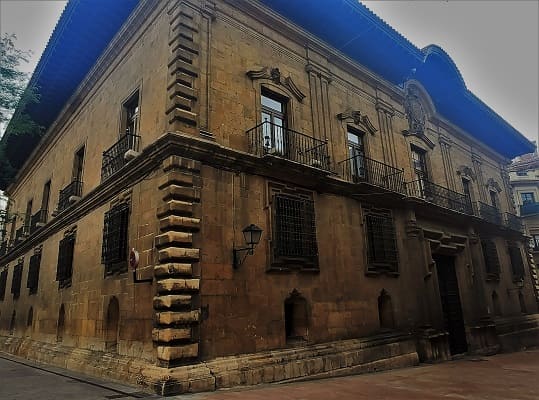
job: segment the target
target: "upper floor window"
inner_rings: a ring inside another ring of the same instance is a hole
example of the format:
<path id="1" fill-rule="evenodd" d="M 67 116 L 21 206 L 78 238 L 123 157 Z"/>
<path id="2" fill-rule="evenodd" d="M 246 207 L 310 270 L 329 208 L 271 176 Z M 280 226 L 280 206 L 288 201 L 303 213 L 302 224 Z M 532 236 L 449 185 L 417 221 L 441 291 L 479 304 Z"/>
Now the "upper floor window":
<path id="1" fill-rule="evenodd" d="M 43 188 L 42 200 L 41 205 L 41 210 L 45 212 L 49 211 L 48 210 L 50 195 L 51 186 L 51 182 L 50 180 L 45 183 L 45 184 Z"/>
<path id="2" fill-rule="evenodd" d="M 527 171 L 517 171 L 517 176 L 527 176 Z"/>
<path id="3" fill-rule="evenodd" d="M 539 250 L 539 234 L 533 234 L 530 236 L 532 236 L 530 240 L 530 247 L 534 250 Z"/>
<path id="4" fill-rule="evenodd" d="M 0 301 L 3 301 L 5 297 L 5 294 L 7 282 L 7 278 L 8 272 L 7 268 L 4 268 L 0 274 Z"/>
<path id="5" fill-rule="evenodd" d="M 11 293 L 13 294 L 13 298 L 15 299 L 19 298 L 20 294 L 21 285 L 24 260 L 22 257 L 15 266 L 13 272 L 12 280 Z"/>
<path id="6" fill-rule="evenodd" d="M 121 129 L 120 134 L 138 135 L 139 129 L 139 119 L 140 115 L 139 98 L 139 91 L 137 90 L 128 100 L 123 103 L 122 108 L 121 125 Z"/>
<path id="7" fill-rule="evenodd" d="M 499 280 L 500 270 L 500 265 L 497 250 L 496 243 L 492 240 L 481 240 L 482 251 L 485 264 L 486 271 L 486 275 L 487 280 Z"/>
<path id="8" fill-rule="evenodd" d="M 57 266 L 57 270 L 56 279 L 59 283 L 59 288 L 67 287 L 71 285 L 73 268 L 74 249 L 76 234 L 73 232 L 68 232 L 65 236 L 59 243 L 58 259 Z"/>
<path id="9" fill-rule="evenodd" d="M 287 115 L 286 117 L 287 99 L 274 93 L 264 90 L 263 89 L 261 96 L 261 117 L 264 146 L 268 151 L 284 154 L 286 150 L 285 135 Z"/>
<path id="10" fill-rule="evenodd" d="M 362 133 L 348 126 L 347 133 L 347 139 L 348 149 L 352 179 L 354 182 L 359 181 L 365 179 L 367 174 L 365 162 L 365 152 Z"/>
<path id="11" fill-rule="evenodd" d="M 279 264 L 278 267 L 295 265 L 318 268 L 318 250 L 317 246 L 314 202 L 310 194 L 288 192 L 279 192 L 275 191 L 273 195 L 272 200 L 273 222 L 272 242 L 273 254 L 273 264 Z"/>
<path id="12" fill-rule="evenodd" d="M 499 208 L 499 203 L 498 196 L 497 192 L 493 191 L 494 190 L 489 190 L 489 191 L 491 206 L 498 210 Z"/>
<path id="13" fill-rule="evenodd" d="M 82 182 L 83 169 L 84 161 L 85 150 L 85 146 L 82 146 L 75 154 L 74 158 L 73 167 L 73 171 L 72 175 L 73 181 Z"/>
<path id="14" fill-rule="evenodd" d="M 105 266 L 105 275 L 110 275 L 116 273 L 127 272 L 128 227 L 129 221 L 129 205 L 124 203 L 113 206 L 111 210 L 105 213 L 103 233 L 102 252 L 102 257 L 101 261 Z"/>
<path id="15" fill-rule="evenodd" d="M 465 196 L 466 202 L 470 211 L 472 208 L 472 198 L 471 193 L 470 182 L 468 179 L 464 178 L 462 178 L 463 191 Z"/>
<path id="16" fill-rule="evenodd" d="M 38 248 L 35 252 L 30 258 L 28 274 L 27 281 L 27 286 L 30 295 L 37 293 L 38 285 L 39 281 L 39 277 L 41 258 L 41 248 Z"/>
<path id="17" fill-rule="evenodd" d="M 524 276 L 524 266 L 521 251 L 519 246 L 515 243 L 508 243 L 508 250 L 510 258 L 511 264 L 512 269 L 513 281 L 519 281 L 523 280 Z"/>
<path id="18" fill-rule="evenodd" d="M 428 173 L 426 159 L 426 152 L 418 147 L 412 146 L 411 149 L 413 166 L 415 175 L 418 180 L 428 180 Z"/>
<path id="19" fill-rule="evenodd" d="M 383 272 L 398 273 L 398 255 L 394 222 L 390 210 L 386 210 L 374 208 L 367 208 L 364 210 L 365 216 L 365 221 L 367 245 L 367 257 L 368 265 L 367 272 L 374 272 L 376 273 Z"/>
<path id="20" fill-rule="evenodd" d="M 535 203 L 535 199 L 534 194 L 533 192 L 523 192 L 525 193 L 521 193 L 521 197 L 523 205 L 524 204 L 528 204 Z"/>

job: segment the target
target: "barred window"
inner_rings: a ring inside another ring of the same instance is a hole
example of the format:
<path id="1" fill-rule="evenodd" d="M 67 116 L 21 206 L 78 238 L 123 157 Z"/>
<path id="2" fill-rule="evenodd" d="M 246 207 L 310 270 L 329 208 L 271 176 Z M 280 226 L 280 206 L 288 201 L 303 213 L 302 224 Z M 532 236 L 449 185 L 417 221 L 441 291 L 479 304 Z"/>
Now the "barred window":
<path id="1" fill-rule="evenodd" d="M 500 276 L 500 265 L 496 245 L 494 241 L 490 240 L 482 240 L 481 243 L 485 265 L 486 270 L 487 280 L 499 280 Z"/>
<path id="2" fill-rule="evenodd" d="M 21 286 L 22 275 L 24 262 L 24 259 L 19 259 L 18 263 L 15 266 L 13 272 L 12 281 L 11 292 L 13 295 L 14 299 L 15 299 L 19 298 L 20 294 Z"/>
<path id="3" fill-rule="evenodd" d="M 71 285 L 72 278 L 73 260 L 75 240 L 76 236 L 75 233 L 69 233 L 60 241 L 59 246 L 56 280 L 59 282 L 59 288 L 63 288 L 67 287 Z"/>
<path id="4" fill-rule="evenodd" d="M 6 267 L 0 274 L 0 301 L 3 301 L 5 297 L 5 294 L 7 282 L 7 278 L 8 272 Z"/>
<path id="5" fill-rule="evenodd" d="M 313 200 L 298 196 L 283 194 L 274 194 L 273 199 L 274 222 L 273 237 L 273 253 L 275 262 L 285 264 L 309 264 L 312 266 L 318 266 L 318 250 L 317 246 L 314 204 Z"/>
<path id="6" fill-rule="evenodd" d="M 39 275 L 41 258 L 41 250 L 37 250 L 35 254 L 31 256 L 29 263 L 29 268 L 27 282 L 27 286 L 30 295 L 38 293 L 37 292 L 39 279 Z"/>
<path id="7" fill-rule="evenodd" d="M 524 277 L 524 266 L 522 257 L 520 249 L 516 244 L 509 244 L 508 249 L 511 262 L 513 277 L 513 281 L 521 281 Z"/>
<path id="8" fill-rule="evenodd" d="M 115 206 L 109 211 L 105 213 L 103 234 L 102 251 L 102 258 L 101 262 L 105 265 L 105 276 L 117 273 L 127 272 L 128 229 L 129 221 L 129 204 L 123 203 Z"/>
<path id="9" fill-rule="evenodd" d="M 398 255 L 394 222 L 390 211 L 372 208 L 365 208 L 365 220 L 367 244 L 367 255 L 368 263 L 367 272 L 381 273 L 379 272 L 398 273 Z"/>

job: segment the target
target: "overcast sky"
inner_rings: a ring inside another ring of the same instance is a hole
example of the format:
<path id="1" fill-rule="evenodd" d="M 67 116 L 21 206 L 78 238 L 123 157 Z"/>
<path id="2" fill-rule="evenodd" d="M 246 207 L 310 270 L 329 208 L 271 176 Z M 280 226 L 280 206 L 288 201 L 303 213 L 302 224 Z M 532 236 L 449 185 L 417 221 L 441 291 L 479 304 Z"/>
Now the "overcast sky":
<path id="1" fill-rule="evenodd" d="M 468 88 L 528 138 L 536 141 L 539 131 L 539 85 L 538 81 L 539 61 L 538 48 L 539 0 L 511 1 L 496 0 L 464 1 L 460 0 L 380 1 L 361 1 L 419 48 L 432 43 L 440 45 L 456 63 Z M 34 54 L 29 64 L 24 66 L 25 71 L 32 72 L 67 1 L 27 0 L 0 0 L 0 29 L 2 33 L 14 33 L 18 36 L 17 45 L 20 49 L 32 50 Z"/>

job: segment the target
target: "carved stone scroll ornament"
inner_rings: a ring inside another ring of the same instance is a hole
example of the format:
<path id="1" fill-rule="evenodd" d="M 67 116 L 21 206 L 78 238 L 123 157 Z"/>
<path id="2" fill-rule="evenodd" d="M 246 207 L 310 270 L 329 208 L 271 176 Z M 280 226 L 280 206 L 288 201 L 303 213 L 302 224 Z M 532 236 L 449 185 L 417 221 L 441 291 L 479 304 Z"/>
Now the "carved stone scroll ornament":
<path id="1" fill-rule="evenodd" d="M 360 111 L 349 110 L 342 113 L 337 114 L 337 118 L 342 121 L 347 120 L 353 121 L 355 125 L 363 126 L 364 130 L 374 135 L 377 130 L 371 122 L 367 115 L 361 115 Z"/>
<path id="2" fill-rule="evenodd" d="M 457 169 L 457 174 L 464 178 L 468 178 L 474 181 L 476 180 L 476 176 L 474 172 L 470 167 L 463 165 Z"/>
<path id="3" fill-rule="evenodd" d="M 490 178 L 487 180 L 486 187 L 490 190 L 494 190 L 498 192 L 498 193 L 502 191 L 502 189 L 499 183 L 492 178 Z"/>
<path id="4" fill-rule="evenodd" d="M 252 80 L 265 79 L 270 80 L 276 84 L 280 85 L 284 87 L 290 92 L 301 102 L 306 97 L 296 85 L 290 76 L 284 78 L 278 68 L 265 67 L 260 70 L 250 70 L 245 74 Z"/>

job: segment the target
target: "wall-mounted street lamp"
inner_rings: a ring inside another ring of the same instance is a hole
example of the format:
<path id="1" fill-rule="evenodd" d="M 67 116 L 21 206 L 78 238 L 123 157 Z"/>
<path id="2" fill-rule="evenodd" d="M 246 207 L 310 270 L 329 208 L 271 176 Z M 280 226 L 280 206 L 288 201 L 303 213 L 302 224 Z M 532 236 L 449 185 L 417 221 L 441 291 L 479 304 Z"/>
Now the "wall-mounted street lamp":
<path id="1" fill-rule="evenodd" d="M 242 231 L 244 238 L 247 247 L 233 249 L 233 266 L 235 269 L 244 262 L 245 258 L 249 255 L 253 255 L 255 246 L 260 242 L 261 237 L 263 230 L 257 226 L 253 224 L 248 225 L 250 226 L 245 227 Z"/>

